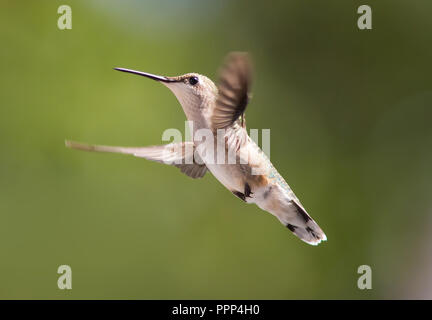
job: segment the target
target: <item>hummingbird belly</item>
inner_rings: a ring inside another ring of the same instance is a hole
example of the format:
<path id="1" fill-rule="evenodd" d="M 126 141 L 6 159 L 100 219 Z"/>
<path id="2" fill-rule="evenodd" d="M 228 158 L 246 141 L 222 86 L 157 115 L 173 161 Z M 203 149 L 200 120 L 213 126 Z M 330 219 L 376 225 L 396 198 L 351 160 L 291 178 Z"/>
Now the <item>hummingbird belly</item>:
<path id="1" fill-rule="evenodd" d="M 243 192 L 245 184 L 245 176 L 242 172 L 239 166 L 234 164 L 207 164 L 208 169 L 215 177 L 218 181 L 222 183 L 225 187 L 231 191 L 236 191 Z"/>

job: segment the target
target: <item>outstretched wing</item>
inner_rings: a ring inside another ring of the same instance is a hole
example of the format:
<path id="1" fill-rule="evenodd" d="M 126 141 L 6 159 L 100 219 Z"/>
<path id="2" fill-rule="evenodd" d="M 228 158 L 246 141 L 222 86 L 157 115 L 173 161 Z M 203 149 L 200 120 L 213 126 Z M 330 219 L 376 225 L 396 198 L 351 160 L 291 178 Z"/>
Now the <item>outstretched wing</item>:
<path id="1" fill-rule="evenodd" d="M 241 122 L 241 126 L 244 127 L 245 125 L 244 113 L 250 97 L 250 92 L 252 80 L 252 66 L 248 54 L 246 53 L 233 52 L 228 55 L 220 71 L 218 90 L 219 91 L 217 100 L 211 118 L 211 125 L 214 130 L 228 127 L 238 120 Z"/>
<path id="2" fill-rule="evenodd" d="M 65 143 L 67 147 L 79 150 L 101 152 L 107 152 L 129 154 L 149 160 L 178 167 L 181 171 L 190 177 L 195 178 L 200 178 L 204 176 L 207 170 L 206 166 L 195 152 L 195 148 L 193 142 L 188 142 L 174 143 L 166 145 L 143 147 L 125 147 L 96 145 L 90 145 L 67 140 Z"/>

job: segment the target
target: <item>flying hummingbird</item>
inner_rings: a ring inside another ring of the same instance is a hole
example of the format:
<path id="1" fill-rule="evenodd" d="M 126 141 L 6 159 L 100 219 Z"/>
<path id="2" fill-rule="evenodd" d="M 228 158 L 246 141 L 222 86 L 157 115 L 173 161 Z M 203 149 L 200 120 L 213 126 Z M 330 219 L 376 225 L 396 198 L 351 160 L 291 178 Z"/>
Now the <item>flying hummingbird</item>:
<path id="1" fill-rule="evenodd" d="M 248 53 L 232 52 L 227 56 L 219 74 L 219 83 L 217 87 L 208 77 L 195 73 L 190 73 L 173 77 L 163 76 L 122 68 L 115 68 L 115 70 L 131 73 L 149 78 L 162 83 L 172 91 L 180 103 L 190 124 L 190 129 L 193 137 L 201 130 L 207 130 L 213 139 L 195 140 L 158 146 L 140 147 L 121 147 L 83 144 L 66 140 L 66 147 L 88 151 L 111 152 L 129 154 L 151 160 L 176 166 L 185 174 L 193 178 L 202 178 L 208 170 L 231 192 L 246 203 L 255 203 L 259 207 L 275 216 L 279 221 L 303 241 L 309 244 L 316 245 L 326 240 L 326 235 L 306 211 L 296 196 L 262 151 L 249 136 L 246 130 L 245 110 L 249 101 L 252 78 L 252 67 Z M 224 153 L 222 157 L 210 149 L 221 145 Z M 226 161 L 226 154 L 234 155 L 235 161 Z M 213 143 L 217 136 L 218 143 Z M 222 131 L 222 139 L 218 138 Z"/>

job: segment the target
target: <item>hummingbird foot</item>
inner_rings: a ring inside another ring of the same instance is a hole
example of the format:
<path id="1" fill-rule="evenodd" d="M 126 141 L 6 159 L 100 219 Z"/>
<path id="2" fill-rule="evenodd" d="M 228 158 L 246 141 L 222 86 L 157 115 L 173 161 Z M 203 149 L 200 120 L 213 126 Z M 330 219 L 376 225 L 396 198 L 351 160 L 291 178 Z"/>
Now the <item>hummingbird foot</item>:
<path id="1" fill-rule="evenodd" d="M 232 193 L 243 201 L 246 202 L 245 195 L 243 193 L 236 191 L 232 191 Z"/>
<path id="2" fill-rule="evenodd" d="M 247 202 L 246 198 L 252 198 L 251 195 L 253 195 L 253 192 L 251 192 L 251 189 L 249 184 L 247 182 L 245 185 L 244 193 L 237 191 L 232 191 L 233 194 L 242 200 L 242 201 Z"/>
<path id="3" fill-rule="evenodd" d="M 250 195 L 254 193 L 250 191 L 252 190 L 251 189 L 249 184 L 247 182 L 245 185 L 244 195 L 245 199 L 247 197 L 251 197 Z"/>

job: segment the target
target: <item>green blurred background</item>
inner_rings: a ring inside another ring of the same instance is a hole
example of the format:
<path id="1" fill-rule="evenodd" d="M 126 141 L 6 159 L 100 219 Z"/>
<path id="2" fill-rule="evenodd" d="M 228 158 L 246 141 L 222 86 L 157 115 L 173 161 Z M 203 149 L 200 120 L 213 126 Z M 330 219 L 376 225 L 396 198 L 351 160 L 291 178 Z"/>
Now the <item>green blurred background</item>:
<path id="1" fill-rule="evenodd" d="M 0 145 L 0 298 L 109 299 L 237 299 L 432 298 L 432 199 L 431 59 L 432 55 L 432 1 L 302 1 L 165 1 L 24 1 L 2 0 L 0 6 Z M 271 160 L 328 236 L 329 241 L 315 248 L 298 240 L 272 216 L 237 199 L 209 174 L 200 180 L 192 180 L 171 167 L 124 155 L 86 153 L 64 148 L 65 138 L 92 143 L 135 146 L 161 144 L 162 132 L 169 127 L 184 130 L 184 115 L 173 94 L 159 83 L 111 70 L 116 66 L 169 75 L 197 72 L 213 78 L 225 54 L 234 50 L 250 51 L 255 63 L 254 97 L 248 108 L 248 128 L 271 128 Z M 362 4 L 372 5 L 373 31 L 357 29 L 357 7 Z M 357 266 L 369 264 L 373 272 L 373 290 L 357 289 Z M 63 264 L 72 266 L 73 290 L 57 289 L 57 267 Z M 57 8 L 63 3 L 72 6 L 72 30 L 57 29 Z"/>

